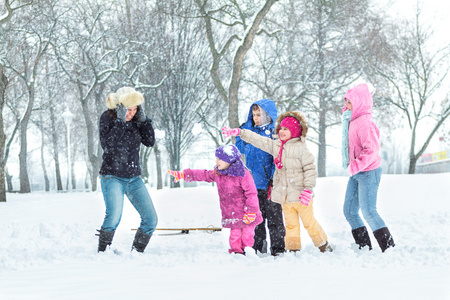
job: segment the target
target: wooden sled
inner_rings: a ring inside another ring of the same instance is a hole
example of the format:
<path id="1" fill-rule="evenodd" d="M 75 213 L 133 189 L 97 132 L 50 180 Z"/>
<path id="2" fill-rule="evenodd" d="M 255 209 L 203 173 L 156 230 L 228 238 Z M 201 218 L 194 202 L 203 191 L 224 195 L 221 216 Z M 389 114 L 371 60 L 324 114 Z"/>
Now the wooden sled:
<path id="1" fill-rule="evenodd" d="M 211 226 L 207 227 L 192 227 L 180 228 L 182 227 L 176 228 L 156 228 L 156 231 L 178 231 L 177 233 L 173 233 L 157 234 L 160 235 L 172 235 L 189 234 L 190 231 L 204 231 L 208 233 L 219 232 L 217 231 L 222 231 L 222 227 L 216 227 Z M 138 229 L 131 229 L 135 231 Z"/>

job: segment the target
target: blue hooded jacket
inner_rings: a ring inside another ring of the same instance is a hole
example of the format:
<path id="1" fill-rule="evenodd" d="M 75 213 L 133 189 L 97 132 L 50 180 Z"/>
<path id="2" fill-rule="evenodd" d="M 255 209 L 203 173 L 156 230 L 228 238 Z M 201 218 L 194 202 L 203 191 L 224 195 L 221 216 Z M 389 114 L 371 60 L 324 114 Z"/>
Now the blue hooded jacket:
<path id="1" fill-rule="evenodd" d="M 272 179 L 275 168 L 273 161 L 273 156 L 263 151 L 244 141 L 237 135 L 236 141 L 236 145 L 240 152 L 245 155 L 245 161 L 247 168 L 251 171 L 257 189 L 266 189 L 268 186 L 268 179 Z M 266 137 L 272 137 L 275 127 L 275 122 L 277 118 L 277 109 L 274 101 L 268 99 L 264 99 L 253 103 L 250 107 L 247 121 L 243 124 L 242 124 L 240 128 L 247 129 Z M 261 126 L 254 125 L 253 118 L 252 107 L 255 103 L 268 114 L 272 120 L 269 124 Z"/>

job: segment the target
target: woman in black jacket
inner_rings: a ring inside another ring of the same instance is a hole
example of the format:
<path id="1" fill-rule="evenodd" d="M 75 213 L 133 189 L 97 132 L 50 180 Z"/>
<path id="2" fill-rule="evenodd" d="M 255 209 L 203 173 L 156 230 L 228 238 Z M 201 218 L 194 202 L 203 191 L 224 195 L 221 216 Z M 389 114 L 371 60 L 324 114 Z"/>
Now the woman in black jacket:
<path id="1" fill-rule="evenodd" d="M 141 143 L 148 147 L 154 146 L 155 140 L 151 119 L 146 116 L 142 106 L 144 99 L 142 94 L 129 87 L 123 87 L 115 93 L 109 94 L 106 105 L 109 109 L 101 115 L 99 127 L 101 145 L 103 149 L 103 160 L 100 172 L 101 186 L 106 208 L 105 218 L 98 235 L 99 239 L 98 252 L 104 252 L 107 246 L 111 244 L 115 231 L 119 224 L 122 215 L 124 196 L 125 194 L 140 215 L 141 221 L 133 242 L 132 249 L 143 252 L 156 228 L 158 218 L 152 200 L 144 183 L 140 176 L 139 153 Z"/>

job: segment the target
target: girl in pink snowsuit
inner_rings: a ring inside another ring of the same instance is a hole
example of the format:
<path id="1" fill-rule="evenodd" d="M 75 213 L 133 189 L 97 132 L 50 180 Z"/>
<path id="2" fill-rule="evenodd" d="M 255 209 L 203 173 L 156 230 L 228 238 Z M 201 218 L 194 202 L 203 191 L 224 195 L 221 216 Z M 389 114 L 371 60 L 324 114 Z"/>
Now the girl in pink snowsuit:
<path id="1" fill-rule="evenodd" d="M 175 177 L 175 182 L 183 178 L 186 182 L 197 181 L 216 182 L 218 190 L 222 215 L 222 227 L 231 229 L 229 240 L 230 246 L 229 253 L 234 253 L 245 254 L 244 247 L 252 247 L 254 243 L 254 237 L 255 227 L 262 222 L 262 217 L 259 206 L 259 201 L 257 195 L 257 190 L 251 174 L 245 167 L 240 158 L 241 154 L 237 148 L 233 145 L 226 145 L 217 148 L 215 152 L 216 158 L 216 167 L 212 170 L 198 170 L 186 169 L 182 171 L 174 171 L 168 170 L 169 174 Z"/>

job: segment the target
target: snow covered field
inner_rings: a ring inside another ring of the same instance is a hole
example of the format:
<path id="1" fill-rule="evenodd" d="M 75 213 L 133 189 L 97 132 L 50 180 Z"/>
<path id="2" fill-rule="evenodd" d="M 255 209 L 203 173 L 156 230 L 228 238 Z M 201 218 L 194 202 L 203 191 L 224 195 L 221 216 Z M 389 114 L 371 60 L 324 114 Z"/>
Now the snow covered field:
<path id="1" fill-rule="evenodd" d="M 297 254 L 287 253 L 281 257 L 258 257 L 249 250 L 245 256 L 227 254 L 229 230 L 214 233 L 192 232 L 187 235 L 163 235 L 159 232 L 153 236 L 144 254 L 129 251 L 139 219 L 137 214 L 127 201 L 122 221 L 116 233 L 111 249 L 104 253 L 97 254 L 96 229 L 100 227 L 104 214 L 104 205 L 101 193 L 56 193 L 8 194 L 8 203 L 0 203 L 0 300 L 22 299 L 261 299 L 450 299 L 450 173 L 423 175 L 383 175 L 379 193 L 379 211 L 389 227 L 397 246 L 382 254 L 372 235 L 373 251 L 359 251 L 353 241 L 349 227 L 342 212 L 347 177 L 319 178 L 316 190 L 315 215 L 324 228 L 335 251 L 331 253 L 321 253 L 315 248 L 306 232 L 302 232 L 303 250 Z M 197 226 L 220 225 L 220 213 L 216 188 L 211 186 L 150 191 L 159 216 L 159 227 Z"/>

